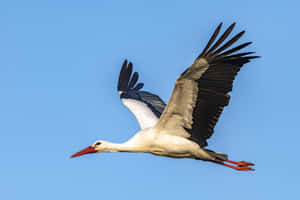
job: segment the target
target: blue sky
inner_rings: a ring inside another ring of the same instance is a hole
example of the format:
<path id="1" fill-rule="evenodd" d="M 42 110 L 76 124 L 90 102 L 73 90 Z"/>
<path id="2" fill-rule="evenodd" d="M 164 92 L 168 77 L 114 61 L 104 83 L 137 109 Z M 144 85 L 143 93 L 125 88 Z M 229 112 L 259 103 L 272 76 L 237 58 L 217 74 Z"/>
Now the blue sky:
<path id="1" fill-rule="evenodd" d="M 232 199 L 274 199 L 295 199 L 299 185 L 299 132 L 297 126 L 299 122 L 299 43 L 299 2 L 293 1 L 175 1 L 28 1 L 1 1 L 0 6 L 0 148 L 1 155 L 0 176 L 0 199 L 132 199 Z M 227 28 L 233 21 L 237 22 L 234 33 L 247 30 L 240 42 L 251 41 L 255 42 L 246 50 L 255 51 L 263 58 L 254 61 L 244 67 L 235 81 L 230 104 L 225 110 L 216 127 L 214 136 L 209 140 L 209 148 L 229 154 L 232 160 L 246 160 L 256 163 L 256 171 L 248 173 L 235 171 L 215 164 L 188 159 L 173 159 L 154 156 L 149 154 L 109 153 L 84 156 L 77 159 L 69 159 L 70 155 L 99 139 L 122 143 L 140 129 L 133 116 L 120 102 L 116 89 L 118 75 L 122 62 L 126 58 L 133 62 L 135 70 L 140 73 L 140 80 L 146 84 L 144 89 L 154 92 L 167 101 L 173 88 L 174 81 L 193 61 L 203 48 L 215 28 L 222 20 Z"/>

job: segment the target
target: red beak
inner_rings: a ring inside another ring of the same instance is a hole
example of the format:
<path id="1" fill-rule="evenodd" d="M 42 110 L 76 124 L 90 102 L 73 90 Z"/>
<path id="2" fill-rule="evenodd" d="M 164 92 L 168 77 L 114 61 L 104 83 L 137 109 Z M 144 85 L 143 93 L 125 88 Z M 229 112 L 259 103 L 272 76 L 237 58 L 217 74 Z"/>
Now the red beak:
<path id="1" fill-rule="evenodd" d="M 92 153 L 96 153 L 97 152 L 94 147 L 90 146 L 72 155 L 70 158 L 72 158 L 84 155 L 85 154 Z"/>

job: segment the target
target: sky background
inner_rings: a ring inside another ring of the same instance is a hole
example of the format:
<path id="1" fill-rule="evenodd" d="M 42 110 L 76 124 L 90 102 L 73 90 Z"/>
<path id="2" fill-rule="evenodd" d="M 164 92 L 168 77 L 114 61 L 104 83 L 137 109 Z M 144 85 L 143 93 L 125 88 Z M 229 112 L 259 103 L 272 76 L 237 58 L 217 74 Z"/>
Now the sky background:
<path id="1" fill-rule="evenodd" d="M 143 1 L 139 0 L 133 1 L 29 1 L 1 1 L 0 6 L 0 189 L 0 199 L 41 199 L 45 200 L 62 199 L 127 199 L 134 200 L 173 199 L 246 199 L 296 199 L 299 194 L 300 161 L 299 156 L 299 76 L 300 72 L 299 59 L 300 30 L 299 25 L 299 1 L 262 1 L 258 0 L 244 1 Z M 203 49 L 213 31 L 220 21 L 224 22 L 223 30 L 233 22 L 237 22 L 234 33 L 247 30 L 240 42 L 254 41 L 248 49 L 263 57 L 246 65 L 239 74 L 234 84 L 230 105 L 226 107 L 215 129 L 215 133 L 209 141 L 209 149 L 229 154 L 231 160 L 244 160 L 256 163 L 256 172 L 241 172 L 210 163 L 188 159 L 171 159 L 148 154 L 108 153 L 89 155 L 73 159 L 69 156 L 99 139 L 114 142 L 124 142 L 140 129 L 134 117 L 121 103 L 116 90 L 118 75 L 122 62 L 126 58 L 133 62 L 135 70 L 139 72 L 141 81 L 145 83 L 144 89 L 160 95 L 163 100 L 167 102 L 176 79 L 193 61 Z"/>

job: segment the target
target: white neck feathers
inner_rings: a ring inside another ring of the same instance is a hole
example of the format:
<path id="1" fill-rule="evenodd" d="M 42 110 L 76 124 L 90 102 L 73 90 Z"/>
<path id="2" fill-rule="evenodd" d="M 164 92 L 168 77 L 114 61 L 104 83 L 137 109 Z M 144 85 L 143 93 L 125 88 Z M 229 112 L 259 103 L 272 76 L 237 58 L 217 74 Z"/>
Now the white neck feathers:
<path id="1" fill-rule="evenodd" d="M 145 152 L 141 146 L 133 143 L 127 142 L 121 144 L 106 142 L 104 147 L 103 148 L 103 152 Z"/>

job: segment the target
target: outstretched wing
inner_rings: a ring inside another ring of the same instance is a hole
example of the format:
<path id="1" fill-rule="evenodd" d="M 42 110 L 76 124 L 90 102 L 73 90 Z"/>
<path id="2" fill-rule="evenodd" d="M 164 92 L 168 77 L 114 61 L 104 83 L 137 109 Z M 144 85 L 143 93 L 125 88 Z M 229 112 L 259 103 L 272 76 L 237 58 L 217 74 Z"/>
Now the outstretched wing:
<path id="1" fill-rule="evenodd" d="M 135 116 L 142 130 L 143 129 L 153 127 L 159 119 L 166 105 L 161 99 L 160 97 L 149 92 L 144 91 L 140 91 L 144 85 L 143 83 L 137 83 L 139 76 L 137 72 L 131 73 L 133 72 L 132 63 L 125 60 L 122 66 L 119 77 L 118 86 L 118 92 L 123 103 Z"/>
<path id="2" fill-rule="evenodd" d="M 244 34 L 244 31 L 240 32 L 224 44 L 223 43 L 235 26 L 235 22 L 225 31 L 215 43 L 214 42 L 221 28 L 222 22 L 214 32 L 208 43 L 202 52 L 194 62 L 176 81 L 174 89 L 168 104 L 155 128 L 167 129 L 166 133 L 180 136 L 188 138 L 196 142 L 202 147 L 207 145 L 206 141 L 212 134 L 217 121 L 221 114 L 224 107 L 228 105 L 230 97 L 228 94 L 232 89 L 234 78 L 243 65 L 258 56 L 248 56 L 254 52 L 235 53 L 252 43 L 250 42 L 245 43 L 233 48 L 226 50 Z"/>

